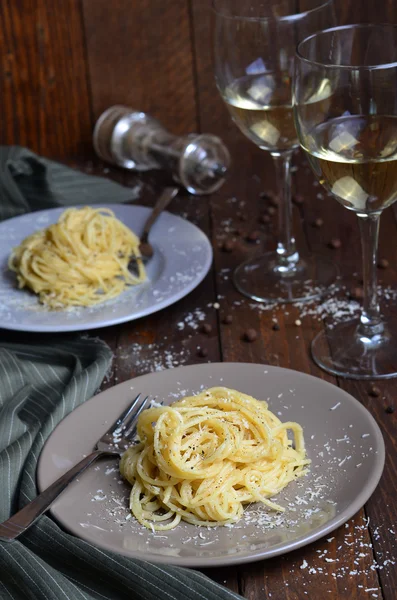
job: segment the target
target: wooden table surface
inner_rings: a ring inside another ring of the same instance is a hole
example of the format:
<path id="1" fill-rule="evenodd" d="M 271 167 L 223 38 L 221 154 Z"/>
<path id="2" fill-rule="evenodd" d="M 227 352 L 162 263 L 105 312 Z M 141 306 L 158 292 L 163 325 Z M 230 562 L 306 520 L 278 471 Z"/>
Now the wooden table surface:
<path id="1" fill-rule="evenodd" d="M 274 190 L 274 173 L 269 157 L 243 138 L 231 121 L 216 91 L 212 73 L 209 0 L 21 0 L 0 4 L 0 32 L 3 72 L 0 88 L 3 109 L 0 124 L 0 143 L 24 145 L 44 155 L 62 160 L 89 172 L 104 174 L 131 186 L 142 181 L 142 203 L 152 204 L 165 179 L 155 173 L 140 177 L 102 164 L 94 155 L 91 142 L 92 125 L 104 109 L 119 102 L 151 113 L 177 134 L 199 131 L 219 134 L 231 150 L 234 165 L 229 179 L 218 194 L 200 198 L 182 194 L 170 208 L 198 225 L 213 242 L 215 258 L 211 272 L 196 290 L 173 306 L 148 318 L 93 332 L 108 343 L 114 351 L 114 366 L 106 387 L 159 368 L 210 361 L 241 361 L 283 366 L 309 373 L 342 387 L 366 406 L 381 427 L 386 445 L 386 464 L 381 483 L 363 509 L 331 536 L 295 552 L 270 560 L 236 567 L 205 571 L 209 576 L 251 600 L 269 599 L 288 600 L 335 598 L 396 600 L 397 594 L 397 490 L 396 413 L 385 412 L 394 402 L 396 381 L 378 383 L 379 397 L 369 395 L 370 383 L 334 379 L 316 367 L 308 354 L 310 341 L 323 326 L 321 315 L 331 311 L 330 305 L 312 306 L 303 317 L 302 308 L 287 306 L 266 310 L 242 297 L 232 286 L 230 271 L 246 257 L 264 247 L 274 247 L 276 214 L 266 226 L 258 221 L 268 208 L 260 192 Z M 340 266 L 346 288 L 359 284 L 360 250 L 356 218 L 331 199 L 323 198 L 302 156 L 298 153 L 295 160 L 294 190 L 305 198 L 303 203 L 295 207 L 295 228 L 299 247 L 333 258 Z M 337 0 L 340 22 L 375 21 L 397 22 L 396 0 Z M 397 290 L 396 257 L 397 226 L 392 208 L 382 218 L 380 253 L 391 265 L 379 273 L 382 285 L 392 288 L 387 310 L 393 311 L 393 288 Z M 241 338 L 248 327 L 260 332 L 257 341 L 248 344 Z M 251 244 L 244 239 L 251 231 L 260 231 L 260 244 Z M 232 253 L 220 250 L 223 240 L 237 239 Z M 335 236 L 343 242 L 339 249 L 331 249 L 328 242 Z M 211 334 L 204 334 L 199 327 L 204 321 L 212 326 Z M 320 216 L 326 224 L 318 229 L 311 225 Z M 197 347 L 203 347 L 209 352 L 205 358 L 198 356 Z M 2 332 L 2 339 L 18 339 L 18 335 Z M 224 315 L 233 315 L 232 325 L 223 324 Z M 280 325 L 279 332 L 272 329 L 274 318 Z"/>

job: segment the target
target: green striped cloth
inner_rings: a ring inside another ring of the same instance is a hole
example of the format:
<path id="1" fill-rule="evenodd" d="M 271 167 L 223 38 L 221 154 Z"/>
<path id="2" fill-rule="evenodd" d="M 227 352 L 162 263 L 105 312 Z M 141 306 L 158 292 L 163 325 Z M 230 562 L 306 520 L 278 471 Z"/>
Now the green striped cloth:
<path id="1" fill-rule="evenodd" d="M 15 146 L 0 146 L 0 221 L 5 219 L 28 212 L 61 206 L 69 206 L 77 204 L 122 203 L 136 199 L 139 194 L 139 186 L 131 189 L 103 177 L 91 176 L 53 161 L 38 156 L 26 148 Z"/>
<path id="2" fill-rule="evenodd" d="M 5 342 L 9 336 L 5 331 L 0 337 L 0 522 L 6 519 L 36 496 L 36 473 L 37 461 L 45 441 L 62 418 L 80 404 L 94 395 L 108 370 L 112 359 L 111 351 L 102 341 L 86 338 L 43 339 L 42 343 L 34 343 L 27 334 L 25 343 L 21 344 Z M 64 532 L 49 516 L 45 515 L 17 540 L 11 543 L 0 543 L 0 598 L 24 600 L 104 600 L 224 600 L 241 598 L 200 573 L 176 567 L 159 566 L 106 552 Z M 4 218 L 43 206 L 53 206 L 68 198 L 70 204 L 80 202 L 81 194 L 70 174 L 70 169 L 39 159 L 27 150 L 10 148 L 8 159 L 4 148 L 0 148 L 0 217 Z M 124 187 L 101 180 L 105 190 L 112 190 L 114 200 L 121 201 L 126 198 Z M 89 176 L 76 174 L 77 179 L 98 197 L 102 195 L 96 183 L 88 183 Z M 42 169 L 52 174 L 52 179 L 45 180 Z M 43 190 L 43 202 L 38 206 L 39 189 Z M 36 166 L 39 174 L 39 183 L 33 182 Z M 73 187 L 77 196 L 73 201 L 69 186 Z"/>

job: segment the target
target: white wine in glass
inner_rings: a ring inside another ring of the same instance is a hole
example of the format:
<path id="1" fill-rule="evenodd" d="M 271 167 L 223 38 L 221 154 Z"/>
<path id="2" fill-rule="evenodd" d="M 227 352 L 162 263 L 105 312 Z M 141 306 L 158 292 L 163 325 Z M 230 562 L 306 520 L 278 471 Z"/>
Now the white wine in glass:
<path id="1" fill-rule="evenodd" d="M 330 192 L 347 208 L 360 213 L 369 213 L 381 210 L 392 204 L 397 198 L 397 116 L 381 115 L 355 115 L 339 117 L 318 125 L 301 141 L 313 170 L 324 187 Z"/>
<path id="2" fill-rule="evenodd" d="M 325 258 L 299 255 L 292 229 L 291 178 L 290 168 L 293 152 L 299 145 L 293 114 L 292 99 L 292 82 L 295 51 L 298 42 L 309 35 L 334 24 L 333 0 L 213 0 L 215 26 L 214 45 L 215 76 L 218 88 L 233 120 L 245 136 L 260 148 L 270 153 L 274 161 L 279 197 L 279 210 L 278 237 L 276 250 L 248 260 L 234 271 L 233 280 L 238 290 L 248 297 L 261 302 L 289 302 L 310 300 L 319 296 L 335 280 L 336 270 L 332 262 Z M 320 98 L 324 91 L 319 88 L 313 91 L 313 103 Z"/>
<path id="3" fill-rule="evenodd" d="M 296 148 L 299 144 L 295 127 L 292 107 L 290 86 L 285 84 L 286 78 L 290 79 L 287 73 L 284 78 L 284 86 L 277 85 L 277 78 L 270 74 L 247 75 L 235 81 L 222 91 L 222 95 L 234 121 L 244 134 L 259 147 L 270 152 L 282 152 Z"/>
<path id="4" fill-rule="evenodd" d="M 294 85 L 294 111 L 299 139 L 313 170 L 321 184 L 346 208 L 356 213 L 359 221 L 363 259 L 363 273 L 364 293 L 362 313 L 359 320 L 332 324 L 312 341 L 312 355 L 316 363 L 325 370 L 335 375 L 357 379 L 379 379 L 397 376 L 397 321 L 394 317 L 387 320 L 382 317 L 378 297 L 377 275 L 379 223 L 382 211 L 397 200 L 397 25 L 348 25 L 319 32 L 303 41 L 298 45 Z M 325 80 L 329 83 L 327 100 L 319 103 L 308 102 L 312 89 Z"/>

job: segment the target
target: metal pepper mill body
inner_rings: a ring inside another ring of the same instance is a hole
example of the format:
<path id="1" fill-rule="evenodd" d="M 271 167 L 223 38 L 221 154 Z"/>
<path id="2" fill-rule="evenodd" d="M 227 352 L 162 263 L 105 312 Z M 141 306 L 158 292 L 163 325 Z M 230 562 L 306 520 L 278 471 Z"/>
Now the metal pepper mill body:
<path id="1" fill-rule="evenodd" d="M 93 135 L 93 142 L 96 153 L 105 161 L 124 168 L 142 171 L 153 169 L 165 169 L 172 173 L 174 180 L 193 194 L 208 194 L 221 188 L 230 165 L 230 154 L 220 138 L 210 134 L 191 134 L 179 137 L 171 134 L 155 119 L 143 112 L 124 106 L 113 106 L 105 111 L 97 121 Z"/>

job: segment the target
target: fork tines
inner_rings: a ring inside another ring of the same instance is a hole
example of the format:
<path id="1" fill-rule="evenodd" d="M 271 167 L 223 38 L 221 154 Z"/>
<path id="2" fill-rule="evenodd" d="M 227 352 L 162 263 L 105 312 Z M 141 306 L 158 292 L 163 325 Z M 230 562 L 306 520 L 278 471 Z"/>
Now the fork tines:
<path id="1" fill-rule="evenodd" d="M 134 424 L 140 414 L 143 410 L 150 396 L 146 396 L 143 400 L 140 400 L 142 394 L 140 392 L 128 408 L 121 414 L 117 420 L 114 425 L 115 432 L 117 431 L 118 434 L 126 434 L 126 430 L 129 430 Z"/>
<path id="2" fill-rule="evenodd" d="M 141 402 L 136 411 L 133 412 L 120 427 L 124 435 L 127 439 L 133 431 L 136 425 L 138 418 L 141 413 L 147 406 L 148 401 L 150 396 L 146 396 L 142 402 Z"/>

